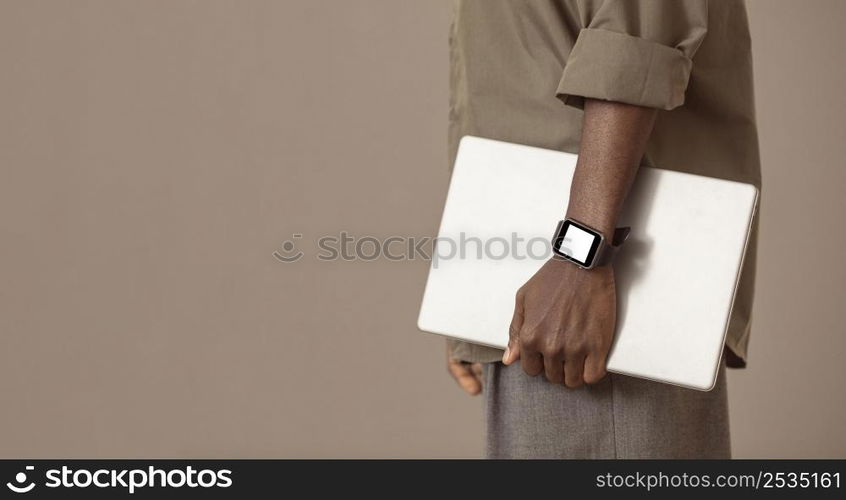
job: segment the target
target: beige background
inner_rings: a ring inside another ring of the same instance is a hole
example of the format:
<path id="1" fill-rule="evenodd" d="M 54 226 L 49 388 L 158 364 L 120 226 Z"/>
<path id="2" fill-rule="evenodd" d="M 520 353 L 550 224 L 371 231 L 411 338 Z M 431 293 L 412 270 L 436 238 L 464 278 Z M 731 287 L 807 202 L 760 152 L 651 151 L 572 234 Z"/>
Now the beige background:
<path id="1" fill-rule="evenodd" d="M 386 0 L 330 1 L 0 1 L 0 395 L 0 457 L 247 457 L 447 457 L 480 455 L 482 447 L 481 401 L 463 396 L 445 375 L 442 339 L 416 333 L 415 320 L 427 267 L 426 262 L 318 262 L 313 240 L 345 229 L 355 235 L 433 235 L 447 186 L 446 153 L 448 3 Z M 758 290 L 750 370 L 730 373 L 732 431 L 736 457 L 846 457 L 845 334 L 842 318 L 846 269 L 842 261 L 846 139 L 846 67 L 843 63 L 841 30 L 846 17 L 846 3 L 836 0 L 812 2 L 756 0 L 750 3 L 764 172 L 764 196 Z M 304 233 L 296 245 L 308 254 L 296 264 L 280 264 L 270 255 L 295 233 Z"/>

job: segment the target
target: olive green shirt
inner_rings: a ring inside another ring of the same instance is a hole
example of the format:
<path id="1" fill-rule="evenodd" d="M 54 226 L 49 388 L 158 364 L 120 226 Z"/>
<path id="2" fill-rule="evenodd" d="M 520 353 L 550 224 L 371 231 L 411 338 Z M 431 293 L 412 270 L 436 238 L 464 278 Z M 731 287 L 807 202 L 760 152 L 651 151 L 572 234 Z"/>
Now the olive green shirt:
<path id="1" fill-rule="evenodd" d="M 745 3 L 734 0 L 455 0 L 450 36 L 450 64 L 449 165 L 453 163 L 461 136 L 472 135 L 575 153 L 579 151 L 583 98 L 602 99 L 661 109 L 642 164 L 749 183 L 760 187 L 761 180 L 754 107 L 751 50 Z M 754 282 L 756 227 L 746 256 L 727 336 L 729 366 L 744 366 L 747 353 Z M 501 350 L 453 341 L 453 354 L 461 360 L 486 362 L 501 359 Z"/>

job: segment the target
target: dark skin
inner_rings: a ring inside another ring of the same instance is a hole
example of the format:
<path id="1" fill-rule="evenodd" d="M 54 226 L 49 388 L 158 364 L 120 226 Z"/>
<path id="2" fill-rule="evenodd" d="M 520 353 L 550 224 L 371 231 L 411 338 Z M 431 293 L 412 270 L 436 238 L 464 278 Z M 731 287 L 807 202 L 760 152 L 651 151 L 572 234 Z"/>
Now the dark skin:
<path id="1" fill-rule="evenodd" d="M 586 270 L 566 261 L 551 259 L 517 291 L 514 314 L 509 333 L 509 343 L 502 360 L 507 365 L 520 361 L 524 371 L 532 377 L 544 373 L 550 382 L 574 388 L 600 381 L 606 375 L 606 361 L 616 326 L 616 290 L 613 267 L 607 266 Z M 657 115 L 655 109 L 607 101 L 585 99 L 582 135 L 579 157 L 572 184 L 567 215 L 599 231 L 608 238 L 613 234 L 621 208 L 637 172 Z M 482 392 L 481 367 L 477 364 L 463 364 L 448 355 L 448 366 L 451 374 L 465 391 L 474 395 Z"/>

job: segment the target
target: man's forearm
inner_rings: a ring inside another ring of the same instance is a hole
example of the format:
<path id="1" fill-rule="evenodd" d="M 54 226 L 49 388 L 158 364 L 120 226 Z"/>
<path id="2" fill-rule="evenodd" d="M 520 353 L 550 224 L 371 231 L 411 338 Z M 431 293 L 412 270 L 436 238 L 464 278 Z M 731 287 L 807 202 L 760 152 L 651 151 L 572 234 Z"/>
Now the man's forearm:
<path id="1" fill-rule="evenodd" d="M 618 216 L 638 169 L 657 114 L 655 109 L 613 102 L 590 99 L 585 99 L 583 126 L 579 157 L 572 184 L 567 215 L 602 232 L 607 237 L 613 234 Z"/>

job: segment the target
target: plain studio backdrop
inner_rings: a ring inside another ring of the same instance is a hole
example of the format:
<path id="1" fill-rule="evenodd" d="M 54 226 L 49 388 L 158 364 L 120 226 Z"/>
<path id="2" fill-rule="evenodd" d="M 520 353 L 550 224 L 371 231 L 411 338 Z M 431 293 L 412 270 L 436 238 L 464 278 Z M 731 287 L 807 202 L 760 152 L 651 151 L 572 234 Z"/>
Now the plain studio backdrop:
<path id="1" fill-rule="evenodd" d="M 448 183 L 446 147 L 449 3 L 387 0 L 327 1 L 1 1 L 0 9 L 0 291 L 0 457 L 474 457 L 483 453 L 481 401 L 460 393 L 445 372 L 443 339 L 417 333 L 415 323 L 428 263 L 424 261 L 320 262 L 315 239 L 345 231 L 354 236 L 434 236 Z M 844 281 L 842 216 L 846 211 L 845 69 L 842 36 L 846 2 L 750 1 L 764 184 L 758 278 L 749 370 L 729 372 L 732 442 L 736 457 L 846 457 Z M 306 254 L 295 263 L 281 263 L 272 252 Z"/>

